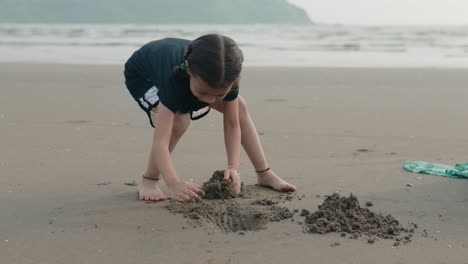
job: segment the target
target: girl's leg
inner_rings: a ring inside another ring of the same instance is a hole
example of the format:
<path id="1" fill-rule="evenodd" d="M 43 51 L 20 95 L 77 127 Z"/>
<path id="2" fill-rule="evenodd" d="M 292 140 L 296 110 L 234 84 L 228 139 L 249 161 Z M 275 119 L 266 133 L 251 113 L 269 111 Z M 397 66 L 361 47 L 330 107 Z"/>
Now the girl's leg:
<path id="1" fill-rule="evenodd" d="M 159 180 L 154 180 L 142 178 L 139 186 L 139 197 L 141 200 L 145 200 L 162 201 L 168 199 L 163 193 L 160 188 L 160 178 L 161 179 L 159 170 L 154 163 L 155 154 L 151 147 L 151 151 L 146 171 L 143 175 L 146 177 Z M 190 123 L 190 118 L 189 114 L 179 115 L 178 113 L 175 117 L 174 124 L 172 131 L 169 147 L 170 153 L 174 150 L 176 145 L 185 132 L 188 128 Z M 154 118 L 155 114 L 156 113 L 152 113 Z M 154 143 L 154 135 L 153 137 L 153 145 Z"/>
<path id="2" fill-rule="evenodd" d="M 242 96 L 238 96 L 239 106 L 239 117 L 241 132 L 241 143 L 250 160 L 256 171 L 262 171 L 270 167 L 266 159 L 257 131 L 248 111 L 246 103 Z M 270 187 L 278 191 L 288 192 L 297 190 L 295 186 L 286 182 L 273 171 L 270 169 L 257 174 L 258 185 L 261 185 Z M 217 102 L 210 106 L 223 114 L 224 111 L 223 102 Z"/>

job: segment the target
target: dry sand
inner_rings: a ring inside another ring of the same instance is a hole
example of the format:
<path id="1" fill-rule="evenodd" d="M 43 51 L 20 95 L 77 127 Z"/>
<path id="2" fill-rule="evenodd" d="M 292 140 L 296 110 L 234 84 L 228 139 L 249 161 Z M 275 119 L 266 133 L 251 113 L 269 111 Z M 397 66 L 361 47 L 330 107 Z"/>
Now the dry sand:
<path id="1" fill-rule="evenodd" d="M 376 69 L 246 68 L 243 76 L 241 92 L 248 103 L 272 167 L 299 188 L 293 200 L 270 190 L 256 186 L 253 170 L 243 153 L 241 172 L 245 186 L 258 201 L 276 200 L 276 205 L 296 209 L 295 219 L 270 223 L 261 231 L 225 232 L 216 225 L 193 227 L 188 219 L 167 210 L 168 202 L 155 204 L 138 201 L 135 187 L 124 185 L 138 178 L 146 164 L 152 132 L 144 115 L 130 97 L 122 84 L 121 67 L 109 66 L 10 64 L 0 64 L 0 249 L 1 263 L 235 263 L 428 263 L 468 263 L 468 181 L 404 172 L 401 167 L 404 161 L 423 160 L 449 164 L 468 161 L 467 111 L 468 93 L 468 70 L 446 69 Z M 321 235 L 305 233 L 297 222 L 306 218 L 299 213 L 304 208 L 314 212 L 328 194 L 334 192 L 347 196 L 352 193 L 358 196 L 362 204 L 366 201 L 373 202 L 372 211 L 392 215 L 402 224 L 415 223 L 419 226 L 409 244 L 393 247 L 394 241 L 381 239 L 371 244 L 360 238 L 355 240 L 333 233 Z M 222 168 L 225 162 L 221 119 L 220 114 L 213 113 L 199 121 L 193 122 L 189 131 L 179 144 L 174 154 L 175 164 L 181 177 L 201 183 L 206 181 L 214 170 Z"/>

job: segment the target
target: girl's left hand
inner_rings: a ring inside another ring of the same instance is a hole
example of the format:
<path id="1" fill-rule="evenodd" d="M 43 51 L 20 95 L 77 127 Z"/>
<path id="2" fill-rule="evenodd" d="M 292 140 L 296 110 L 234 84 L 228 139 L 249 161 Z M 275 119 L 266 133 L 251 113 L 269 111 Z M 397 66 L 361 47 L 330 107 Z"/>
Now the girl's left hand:
<path id="1" fill-rule="evenodd" d="M 237 195 L 240 193 L 241 183 L 240 175 L 237 169 L 231 168 L 227 168 L 224 172 L 224 179 L 226 180 L 231 179 L 232 181 L 235 195 Z"/>

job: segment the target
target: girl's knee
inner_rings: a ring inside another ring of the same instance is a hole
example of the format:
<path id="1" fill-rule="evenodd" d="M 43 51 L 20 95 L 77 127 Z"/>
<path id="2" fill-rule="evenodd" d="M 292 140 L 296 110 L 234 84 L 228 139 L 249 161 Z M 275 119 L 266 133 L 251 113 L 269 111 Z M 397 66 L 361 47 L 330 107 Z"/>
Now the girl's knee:
<path id="1" fill-rule="evenodd" d="M 173 135 L 177 137 L 181 137 L 187 130 L 189 128 L 190 122 L 190 118 L 188 114 L 183 114 L 185 115 L 176 115 L 173 125 L 172 134 Z"/>
<path id="2" fill-rule="evenodd" d="M 245 100 L 242 96 L 239 95 L 238 100 L 238 105 L 239 113 L 241 116 L 246 114 L 248 113 L 247 104 Z"/>

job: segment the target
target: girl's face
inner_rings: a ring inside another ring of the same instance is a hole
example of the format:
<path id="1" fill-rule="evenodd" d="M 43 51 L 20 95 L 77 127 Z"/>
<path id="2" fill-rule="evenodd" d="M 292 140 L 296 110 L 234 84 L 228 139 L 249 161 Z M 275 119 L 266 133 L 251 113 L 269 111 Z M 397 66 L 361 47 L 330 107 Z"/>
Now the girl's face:
<path id="1" fill-rule="evenodd" d="M 202 102 L 209 104 L 213 104 L 218 100 L 222 100 L 227 94 L 230 90 L 233 84 L 233 82 L 224 87 L 218 88 L 214 88 L 209 86 L 203 79 L 198 76 L 191 74 L 187 66 L 187 72 L 190 77 L 190 88 L 192 93 L 196 98 Z"/>

